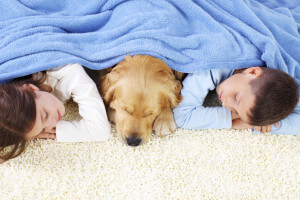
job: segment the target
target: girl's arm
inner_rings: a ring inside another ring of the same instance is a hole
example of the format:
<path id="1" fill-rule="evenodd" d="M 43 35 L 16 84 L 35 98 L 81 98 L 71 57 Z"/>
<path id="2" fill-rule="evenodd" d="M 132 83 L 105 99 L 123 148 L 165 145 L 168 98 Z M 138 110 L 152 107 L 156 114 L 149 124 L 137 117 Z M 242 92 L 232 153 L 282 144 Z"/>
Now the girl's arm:
<path id="1" fill-rule="evenodd" d="M 188 75 L 183 82 L 183 88 L 181 92 L 183 99 L 181 103 L 173 110 L 174 114 L 174 118 L 176 123 L 178 127 L 182 128 L 195 129 L 200 129 L 213 128 L 217 129 L 224 128 L 231 128 L 232 124 L 231 113 L 229 109 L 222 107 L 204 107 L 203 104 L 205 98 L 209 90 L 214 90 L 219 83 L 223 80 L 224 76 L 228 76 L 230 72 L 225 70 L 207 70 L 197 73 Z"/>
<path id="2" fill-rule="evenodd" d="M 109 139 L 111 135 L 111 128 L 107 118 L 105 107 L 102 99 L 100 96 L 95 84 L 91 79 L 86 73 L 81 65 L 77 64 L 71 64 L 63 67 L 56 71 L 51 72 L 47 73 L 51 76 L 57 77 L 59 81 L 55 88 L 55 92 L 62 100 L 72 97 L 75 102 L 78 103 L 79 109 L 79 113 L 82 118 L 80 121 L 62 121 L 58 122 L 56 129 L 56 137 L 58 141 L 63 142 L 71 142 L 94 141 L 101 141 Z"/>

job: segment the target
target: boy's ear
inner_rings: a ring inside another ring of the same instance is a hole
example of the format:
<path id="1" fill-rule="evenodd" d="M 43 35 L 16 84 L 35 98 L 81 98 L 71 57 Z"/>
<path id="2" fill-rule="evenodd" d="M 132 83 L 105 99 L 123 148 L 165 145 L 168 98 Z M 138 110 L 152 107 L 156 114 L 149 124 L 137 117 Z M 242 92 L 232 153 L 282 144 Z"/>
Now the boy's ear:
<path id="1" fill-rule="evenodd" d="M 251 68 L 247 68 L 245 71 L 245 73 L 251 74 L 257 76 L 257 77 L 261 76 L 263 72 L 261 68 L 262 67 L 249 67 Z"/>
<path id="2" fill-rule="evenodd" d="M 23 88 L 30 89 L 33 91 L 39 91 L 39 88 L 36 86 L 32 84 L 23 84 Z"/>

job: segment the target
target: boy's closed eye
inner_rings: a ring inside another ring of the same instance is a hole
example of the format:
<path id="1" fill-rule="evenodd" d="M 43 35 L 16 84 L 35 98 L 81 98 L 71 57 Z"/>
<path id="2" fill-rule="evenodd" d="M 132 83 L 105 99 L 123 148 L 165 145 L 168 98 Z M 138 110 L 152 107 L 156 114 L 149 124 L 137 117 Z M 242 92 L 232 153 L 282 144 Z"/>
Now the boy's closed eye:
<path id="1" fill-rule="evenodd" d="M 45 115 L 44 113 L 44 123 L 48 117 L 48 113 L 45 111 L 44 110 Z"/>
<path id="2" fill-rule="evenodd" d="M 239 105 L 239 97 L 237 93 L 234 98 L 236 104 Z"/>

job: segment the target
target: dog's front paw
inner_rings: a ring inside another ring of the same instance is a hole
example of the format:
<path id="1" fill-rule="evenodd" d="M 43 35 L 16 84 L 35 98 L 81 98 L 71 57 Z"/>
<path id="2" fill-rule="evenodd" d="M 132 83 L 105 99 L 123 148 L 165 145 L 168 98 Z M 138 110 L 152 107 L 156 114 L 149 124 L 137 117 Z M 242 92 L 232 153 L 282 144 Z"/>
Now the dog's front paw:
<path id="1" fill-rule="evenodd" d="M 156 135 L 163 136 L 168 135 L 174 133 L 175 129 L 177 128 L 176 124 L 174 120 L 172 111 L 168 113 L 161 113 L 157 118 L 155 121 L 153 128 Z"/>

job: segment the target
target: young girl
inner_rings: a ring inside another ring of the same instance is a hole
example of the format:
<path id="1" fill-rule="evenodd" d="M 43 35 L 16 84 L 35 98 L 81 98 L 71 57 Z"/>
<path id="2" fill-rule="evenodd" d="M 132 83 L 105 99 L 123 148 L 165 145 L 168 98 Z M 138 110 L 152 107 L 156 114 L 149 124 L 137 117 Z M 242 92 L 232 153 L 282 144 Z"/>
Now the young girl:
<path id="1" fill-rule="evenodd" d="M 25 149 L 27 140 L 33 140 L 37 138 L 46 139 L 56 139 L 60 142 L 102 141 L 109 139 L 111 131 L 103 102 L 98 92 L 95 84 L 86 73 L 81 65 L 77 64 L 71 64 L 52 69 L 44 73 L 40 72 L 33 75 L 29 78 L 20 78 L 8 83 L 0 84 L 0 149 L 1 153 L 0 158 L 4 161 L 15 157 L 21 154 Z M 61 120 L 65 113 L 65 109 L 63 103 L 72 97 L 79 107 L 79 113 L 82 118 L 80 121 L 72 121 L 70 122 Z M 11 151 L 3 150 L 12 144 Z M 51 89 L 53 93 L 49 93 Z"/>

